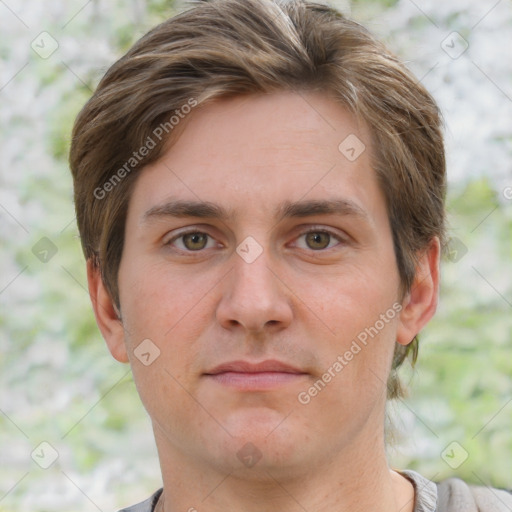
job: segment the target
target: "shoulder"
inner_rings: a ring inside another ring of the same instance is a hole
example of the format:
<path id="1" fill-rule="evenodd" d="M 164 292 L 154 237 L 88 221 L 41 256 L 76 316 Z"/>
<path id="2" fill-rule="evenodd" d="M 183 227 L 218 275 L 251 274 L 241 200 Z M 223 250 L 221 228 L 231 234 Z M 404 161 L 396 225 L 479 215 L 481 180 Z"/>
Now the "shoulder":
<path id="1" fill-rule="evenodd" d="M 163 489 L 161 488 L 148 498 L 142 502 L 132 506 L 123 509 L 118 512 L 152 512 L 161 494 Z"/>
<path id="2" fill-rule="evenodd" d="M 438 493 L 437 508 L 437 512 L 510 512 L 512 509 L 512 493 L 506 490 L 482 486 L 470 485 L 458 478 L 450 478 L 436 483 Z"/>
<path id="3" fill-rule="evenodd" d="M 416 493 L 414 512 L 512 512 L 512 493 L 508 490 L 500 489 L 484 486 L 471 485 L 458 478 L 450 478 L 436 482 L 432 481 L 413 470 L 403 470 L 398 472 L 409 479 L 413 483 Z"/>

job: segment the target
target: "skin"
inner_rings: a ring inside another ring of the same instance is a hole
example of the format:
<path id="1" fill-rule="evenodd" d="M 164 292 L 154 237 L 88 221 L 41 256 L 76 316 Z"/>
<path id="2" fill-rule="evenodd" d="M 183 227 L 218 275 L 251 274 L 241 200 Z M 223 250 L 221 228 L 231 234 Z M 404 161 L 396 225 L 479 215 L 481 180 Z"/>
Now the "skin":
<path id="1" fill-rule="evenodd" d="M 145 168 L 135 184 L 126 222 L 126 238 L 119 272 L 120 320 L 96 269 L 88 262 L 89 285 L 97 322 L 112 354 L 119 361 L 130 362 L 140 397 L 152 420 L 162 471 L 165 499 L 159 505 L 168 512 L 181 510 L 222 511 L 413 511 L 414 489 L 408 480 L 387 466 L 383 433 L 387 378 L 395 343 L 408 344 L 434 314 L 437 303 L 439 272 L 439 242 L 435 238 L 420 256 L 415 283 L 405 298 L 399 295 L 400 282 L 384 198 L 370 164 L 371 145 L 368 129 L 326 94 L 283 92 L 218 100 L 190 113 L 181 136 L 159 161 Z M 204 374 L 219 364 L 235 360 L 258 361 L 276 359 L 298 368 L 304 373 L 269 389 L 241 389 L 227 386 Z M 350 347 L 353 340 L 399 302 L 402 308 L 306 405 L 299 402 L 298 394 L 308 390 Z M 285 201 L 325 200 L 340 199 L 351 205 L 346 211 L 280 219 L 274 212 Z M 227 219 L 167 216 L 162 206 L 172 200 L 210 201 L 233 213 Z M 367 148 L 353 163 L 338 150 L 339 143 L 354 133 Z M 159 348 L 160 356 L 146 367 L 133 352 L 145 338 Z M 235 249 L 250 235 L 263 251 L 249 264 Z M 210 237 L 178 238 L 186 228 Z M 250 466 L 238 455 L 242 449 L 258 461 Z M 317 236 L 305 234 L 308 229 L 316 230 Z M 317 234 L 328 229 L 333 235 Z"/>

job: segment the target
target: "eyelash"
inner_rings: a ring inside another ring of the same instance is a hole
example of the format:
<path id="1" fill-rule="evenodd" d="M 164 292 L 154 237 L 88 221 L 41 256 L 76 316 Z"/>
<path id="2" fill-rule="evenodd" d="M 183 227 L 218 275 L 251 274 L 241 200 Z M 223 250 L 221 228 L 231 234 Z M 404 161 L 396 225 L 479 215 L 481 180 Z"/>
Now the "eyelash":
<path id="1" fill-rule="evenodd" d="M 317 228 L 313 227 L 301 232 L 297 239 L 301 237 L 305 236 L 310 233 L 325 233 L 329 235 L 333 238 L 337 240 L 341 244 L 348 242 L 344 237 L 330 230 L 323 228 Z M 177 240 L 181 239 L 185 236 L 191 234 L 201 234 L 205 235 L 211 239 L 214 238 L 206 232 L 195 229 L 192 229 L 187 231 L 179 233 L 166 242 L 165 241 L 164 246 L 171 246 Z M 200 253 L 207 249 L 200 249 L 196 251 L 191 250 L 187 249 L 176 249 L 179 251 L 184 252 L 189 254 Z M 327 248 L 315 250 L 313 249 L 302 249 L 305 250 L 309 250 L 316 253 L 328 251 L 329 249 L 333 249 L 335 247 L 327 247 Z"/>

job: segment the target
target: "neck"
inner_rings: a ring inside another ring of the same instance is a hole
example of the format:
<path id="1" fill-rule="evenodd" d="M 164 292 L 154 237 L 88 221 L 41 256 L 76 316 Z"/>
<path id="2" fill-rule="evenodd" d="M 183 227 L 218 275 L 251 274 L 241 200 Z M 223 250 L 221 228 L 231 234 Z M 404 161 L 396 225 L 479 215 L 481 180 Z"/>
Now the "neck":
<path id="1" fill-rule="evenodd" d="M 190 511 L 209 512 L 228 512 L 242 510 L 246 512 L 296 512 L 325 512 L 335 510 L 339 512 L 367 512 L 371 511 L 402 512 L 412 512 L 414 504 L 414 489 L 409 481 L 390 469 L 387 464 L 383 439 L 379 437 L 370 440 L 366 438 L 364 443 L 355 441 L 343 449 L 320 460 L 302 464 L 300 468 L 288 467 L 266 467 L 236 470 L 198 461 L 172 446 L 162 433 L 155 430 L 164 485 L 164 512 Z"/>

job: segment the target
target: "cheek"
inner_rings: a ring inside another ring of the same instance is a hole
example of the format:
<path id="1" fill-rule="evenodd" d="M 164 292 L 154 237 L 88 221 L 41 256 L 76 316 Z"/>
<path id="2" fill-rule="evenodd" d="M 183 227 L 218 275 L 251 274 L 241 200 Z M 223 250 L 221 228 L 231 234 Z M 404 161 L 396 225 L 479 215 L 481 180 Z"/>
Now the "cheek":
<path id="1" fill-rule="evenodd" d="M 153 338 L 163 344 L 169 343 L 174 337 L 176 333 L 185 330 L 188 338 L 193 337 L 194 333 L 199 332 L 202 322 L 210 316 L 206 310 L 208 292 L 215 286 L 216 279 L 204 275 L 201 279 L 194 278 L 186 268 L 182 271 L 171 271 L 166 264 L 154 264 L 138 268 L 126 267 L 123 277 L 120 270 L 120 281 L 125 285 L 120 289 L 123 314 L 127 321 L 126 328 L 130 335 L 135 333 L 137 337 L 144 336 Z"/>
<path id="2" fill-rule="evenodd" d="M 311 322 L 328 326 L 329 330 L 324 342 L 311 345 L 311 350 L 322 353 L 321 361 L 325 371 L 326 391 L 322 391 L 326 403 L 341 401 L 357 405 L 357 401 L 371 401 L 379 398 L 385 388 L 391 359 L 394 350 L 399 315 L 397 297 L 389 280 L 376 280 L 375 275 L 354 269 L 344 275 L 328 281 L 317 280 L 314 285 L 310 284 L 304 291 L 308 297 L 308 308 L 304 308 L 304 315 L 310 318 Z M 311 310 L 317 313 L 317 318 L 307 311 Z M 313 333 L 314 329 L 312 323 L 308 330 Z"/>
<path id="3" fill-rule="evenodd" d="M 193 280 L 183 273 L 175 272 L 171 275 L 166 264 L 127 266 L 120 269 L 120 289 L 121 305 L 126 336 L 126 342 L 135 381 L 141 400 L 153 419 L 167 423 L 173 423 L 175 429 L 179 429 L 179 422 L 174 422 L 175 411 L 186 415 L 188 409 L 193 408 L 189 394 L 185 390 L 194 386 L 194 363 L 198 353 L 197 344 L 206 323 L 211 320 L 211 311 L 207 293 L 213 287 L 209 279 Z M 169 405 L 163 410 L 161 406 L 163 396 Z M 149 352 L 149 358 L 142 355 Z M 140 349 L 144 346 L 144 352 Z"/>
<path id="4" fill-rule="evenodd" d="M 348 265 L 338 272 L 327 275 L 318 274 L 314 276 L 309 276 L 305 284 L 300 285 L 301 279 L 299 275 L 295 276 L 295 287 L 296 293 L 302 300 L 302 308 L 310 311 L 310 316 L 315 316 L 327 326 L 333 335 L 340 339 L 350 339 L 366 328 L 371 326 L 384 314 L 391 309 L 386 327 L 395 317 L 393 306 L 397 299 L 398 277 L 393 267 L 385 268 L 384 264 L 378 263 L 372 266 L 362 259 L 358 262 Z"/>

